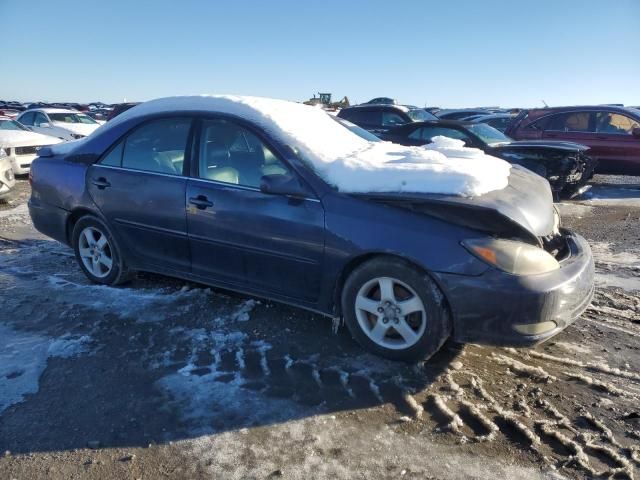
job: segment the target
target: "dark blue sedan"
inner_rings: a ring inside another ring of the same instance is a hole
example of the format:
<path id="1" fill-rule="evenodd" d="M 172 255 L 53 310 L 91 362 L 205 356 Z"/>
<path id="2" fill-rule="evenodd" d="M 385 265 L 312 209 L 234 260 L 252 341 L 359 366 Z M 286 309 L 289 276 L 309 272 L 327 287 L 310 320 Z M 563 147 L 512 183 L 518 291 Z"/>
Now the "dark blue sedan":
<path id="1" fill-rule="evenodd" d="M 80 268 L 92 282 L 113 286 L 131 278 L 135 271 L 151 271 L 288 303 L 335 318 L 343 317 L 354 338 L 365 347 L 388 358 L 412 361 L 432 356 L 451 335 L 456 340 L 502 344 L 533 344 L 553 336 L 575 320 L 589 304 L 593 293 L 594 271 L 590 248 L 583 238 L 561 227 L 546 180 L 523 169 L 512 167 L 505 187 L 472 197 L 450 193 L 346 192 L 327 181 L 322 166 L 308 160 L 312 143 L 298 145 L 294 130 L 306 127 L 291 119 L 276 129 L 268 112 L 256 116 L 250 106 L 209 101 L 204 97 L 187 97 L 136 106 L 81 141 L 43 149 L 31 168 L 32 194 L 28 207 L 35 227 L 41 232 L 74 248 Z M 333 148 L 339 143 L 337 137 L 315 139 Z M 347 135 L 357 135 L 331 119 Z"/>

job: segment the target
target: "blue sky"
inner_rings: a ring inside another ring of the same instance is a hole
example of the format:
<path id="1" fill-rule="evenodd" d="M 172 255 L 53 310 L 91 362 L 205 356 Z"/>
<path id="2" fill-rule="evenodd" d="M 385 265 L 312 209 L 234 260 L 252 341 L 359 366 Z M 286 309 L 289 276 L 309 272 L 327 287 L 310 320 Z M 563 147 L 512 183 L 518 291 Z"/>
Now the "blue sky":
<path id="1" fill-rule="evenodd" d="M 167 1 L 107 0 L 0 0 L 3 46 L 1 55 L 0 98 L 24 101 L 99 101 L 145 100 L 161 96 L 201 93 L 236 93 L 302 100 L 321 90 L 362 102 L 376 96 L 391 96 L 404 103 L 440 106 L 539 106 L 543 98 L 549 105 L 585 103 L 611 103 L 640 104 L 640 0 L 528 0 L 447 0 L 371 0 Z"/>

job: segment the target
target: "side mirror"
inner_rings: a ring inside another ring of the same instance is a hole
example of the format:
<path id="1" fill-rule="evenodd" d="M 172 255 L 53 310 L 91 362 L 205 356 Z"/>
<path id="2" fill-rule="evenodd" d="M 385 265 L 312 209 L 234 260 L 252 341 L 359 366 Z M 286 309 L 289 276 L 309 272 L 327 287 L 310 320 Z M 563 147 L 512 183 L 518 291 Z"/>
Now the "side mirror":
<path id="1" fill-rule="evenodd" d="M 632 131 L 632 135 L 637 138 L 640 138 L 640 127 L 634 127 Z"/>
<path id="2" fill-rule="evenodd" d="M 261 177 L 260 187 L 260 191 L 266 194 L 283 195 L 295 198 L 305 198 L 309 196 L 309 193 L 292 174 L 273 174 L 271 175 L 265 175 Z"/>
<path id="3" fill-rule="evenodd" d="M 40 127 L 47 128 L 51 128 L 51 124 L 47 122 L 43 122 L 38 125 Z"/>

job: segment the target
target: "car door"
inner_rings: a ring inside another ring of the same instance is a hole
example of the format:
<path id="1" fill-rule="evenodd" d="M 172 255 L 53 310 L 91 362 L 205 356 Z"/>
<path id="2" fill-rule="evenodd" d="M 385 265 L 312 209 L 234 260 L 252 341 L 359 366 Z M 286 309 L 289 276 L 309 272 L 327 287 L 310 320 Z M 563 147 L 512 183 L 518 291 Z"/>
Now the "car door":
<path id="1" fill-rule="evenodd" d="M 633 135 L 634 128 L 640 128 L 640 122 L 620 113 L 607 111 L 600 111 L 595 113 L 595 134 L 591 144 L 593 156 L 597 156 L 600 163 L 599 170 L 606 173 L 640 175 L 640 138 Z"/>
<path id="2" fill-rule="evenodd" d="M 238 286 L 242 289 L 254 290 L 314 302 L 319 294 L 324 245 L 324 209 L 310 190 L 307 198 L 294 198 L 260 192 L 260 182 L 263 175 L 296 175 L 260 133 L 246 125 L 223 119 L 202 119 L 193 178 L 189 179 L 187 187 L 187 215 L 193 274 Z"/>
<path id="3" fill-rule="evenodd" d="M 191 118 L 173 117 L 148 121 L 138 126 L 122 138 L 95 164 L 88 169 L 86 180 L 90 196 L 114 230 L 124 250 L 125 258 L 135 265 L 159 271 L 190 271 L 190 259 L 187 232 L 185 197 L 187 178 L 182 174 L 192 122 Z"/>

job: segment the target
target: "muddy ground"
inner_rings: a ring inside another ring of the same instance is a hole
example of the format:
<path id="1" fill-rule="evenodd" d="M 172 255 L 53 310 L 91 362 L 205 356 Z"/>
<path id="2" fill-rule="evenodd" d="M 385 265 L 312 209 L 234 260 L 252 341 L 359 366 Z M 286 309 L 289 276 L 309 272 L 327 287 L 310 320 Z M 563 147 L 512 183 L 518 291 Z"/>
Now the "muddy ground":
<path id="1" fill-rule="evenodd" d="M 564 224 L 590 239 L 596 260 L 598 285 L 594 302 L 581 319 L 549 342 L 527 350 L 449 344 L 426 364 L 413 366 L 386 361 L 362 352 L 343 327 L 333 334 L 331 321 L 293 308 L 154 275 L 140 275 L 132 284 L 116 289 L 89 284 L 76 265 L 70 249 L 40 236 L 31 226 L 26 208 L 28 182 L 19 180 L 16 200 L 0 209 L 0 479 L 145 478 L 253 478 L 436 479 L 491 478 L 519 479 L 616 477 L 639 478 L 640 454 L 640 179 L 597 177 L 594 187 L 581 198 L 560 204 Z"/>

